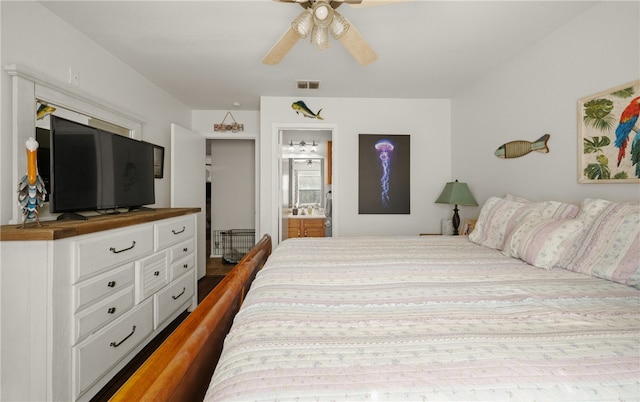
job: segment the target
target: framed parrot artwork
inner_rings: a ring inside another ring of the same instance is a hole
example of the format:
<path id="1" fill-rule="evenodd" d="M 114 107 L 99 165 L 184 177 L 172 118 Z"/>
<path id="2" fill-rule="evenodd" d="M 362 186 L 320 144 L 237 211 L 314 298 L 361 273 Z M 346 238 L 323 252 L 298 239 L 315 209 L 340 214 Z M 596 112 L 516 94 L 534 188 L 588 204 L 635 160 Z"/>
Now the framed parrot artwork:
<path id="1" fill-rule="evenodd" d="M 599 93 L 579 100 L 578 105 L 578 183 L 640 183 L 640 79 Z"/>

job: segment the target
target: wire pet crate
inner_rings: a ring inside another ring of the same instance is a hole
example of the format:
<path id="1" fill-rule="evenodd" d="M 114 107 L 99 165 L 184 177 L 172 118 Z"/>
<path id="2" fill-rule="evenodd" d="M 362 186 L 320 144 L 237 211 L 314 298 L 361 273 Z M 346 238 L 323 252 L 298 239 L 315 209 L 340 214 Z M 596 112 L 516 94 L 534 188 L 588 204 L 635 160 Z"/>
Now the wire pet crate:
<path id="1" fill-rule="evenodd" d="M 223 263 L 238 263 L 251 249 L 255 244 L 255 229 L 232 229 L 221 232 L 222 240 L 222 247 L 223 251 L 222 256 Z"/>

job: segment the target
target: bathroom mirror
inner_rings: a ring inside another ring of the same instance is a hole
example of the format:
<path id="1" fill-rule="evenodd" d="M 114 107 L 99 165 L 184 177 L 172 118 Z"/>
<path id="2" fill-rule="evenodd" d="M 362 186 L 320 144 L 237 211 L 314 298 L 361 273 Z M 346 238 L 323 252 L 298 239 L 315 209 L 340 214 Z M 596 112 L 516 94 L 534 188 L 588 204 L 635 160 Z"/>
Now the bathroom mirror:
<path id="1" fill-rule="evenodd" d="M 309 206 L 322 206 L 324 193 L 324 159 L 318 158 L 291 158 L 285 159 L 289 174 L 288 192 L 287 196 L 289 207 L 300 206 L 298 207 Z"/>

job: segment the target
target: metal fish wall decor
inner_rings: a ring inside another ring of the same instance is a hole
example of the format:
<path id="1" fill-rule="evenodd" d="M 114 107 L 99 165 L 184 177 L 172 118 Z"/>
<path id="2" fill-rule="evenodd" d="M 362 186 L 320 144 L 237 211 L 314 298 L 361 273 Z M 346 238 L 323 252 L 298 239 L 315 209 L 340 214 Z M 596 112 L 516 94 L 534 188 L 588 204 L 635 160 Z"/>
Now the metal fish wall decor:
<path id="1" fill-rule="evenodd" d="M 547 143 L 550 137 L 550 134 L 545 134 L 534 142 L 525 141 L 523 140 L 511 141 L 500 146 L 495 152 L 496 157 L 507 159 L 521 157 L 533 151 L 544 153 L 548 153 L 549 149 Z"/>

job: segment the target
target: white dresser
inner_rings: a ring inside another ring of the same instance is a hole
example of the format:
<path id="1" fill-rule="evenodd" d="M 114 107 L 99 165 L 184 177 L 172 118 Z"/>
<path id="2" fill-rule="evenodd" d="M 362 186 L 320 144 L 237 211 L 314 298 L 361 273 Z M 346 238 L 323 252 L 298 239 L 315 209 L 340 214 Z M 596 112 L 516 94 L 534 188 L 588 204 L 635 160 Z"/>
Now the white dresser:
<path id="1" fill-rule="evenodd" d="M 96 217 L 84 222 L 44 222 L 42 228 L 18 229 L 14 226 L 2 226 L 0 246 L 0 320 L 1 367 L 0 400 L 57 401 L 88 400 L 98 391 L 163 328 L 185 310 L 192 310 L 197 304 L 196 251 L 196 209 L 183 208 L 136 212 L 110 217 Z"/>

